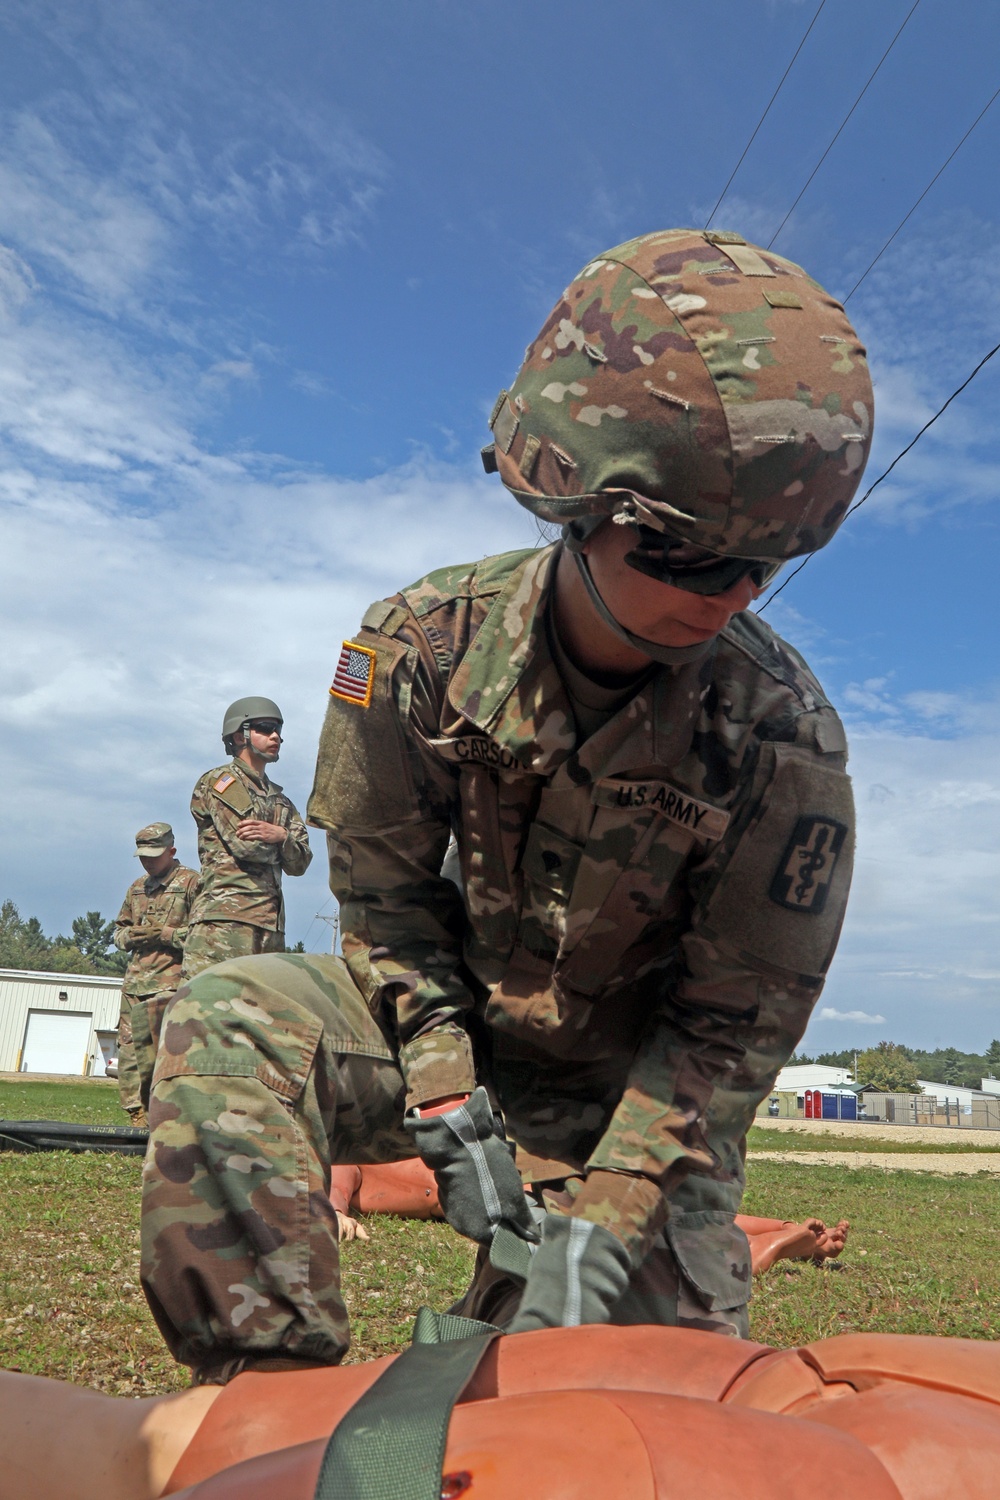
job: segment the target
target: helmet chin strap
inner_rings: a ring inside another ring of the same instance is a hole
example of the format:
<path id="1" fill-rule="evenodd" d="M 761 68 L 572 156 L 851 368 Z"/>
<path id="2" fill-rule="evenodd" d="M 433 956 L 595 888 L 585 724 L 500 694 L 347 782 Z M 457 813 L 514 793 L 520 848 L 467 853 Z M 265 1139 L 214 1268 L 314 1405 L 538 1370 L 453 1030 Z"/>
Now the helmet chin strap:
<path id="1" fill-rule="evenodd" d="M 714 644 L 714 638 L 686 647 L 671 647 L 647 640 L 632 633 L 618 621 L 608 608 L 597 587 L 589 567 L 589 563 L 583 552 L 570 547 L 570 551 L 576 563 L 591 603 L 606 626 L 622 641 L 652 660 L 668 666 L 678 666 L 697 660 L 707 654 Z"/>
<path id="2" fill-rule="evenodd" d="M 280 754 L 280 750 L 273 753 L 267 752 L 261 752 L 254 749 L 251 738 L 251 728 L 249 722 L 245 722 L 241 727 L 241 731 L 244 736 L 244 744 L 250 748 L 252 754 L 256 755 L 267 765 L 277 762 Z"/>

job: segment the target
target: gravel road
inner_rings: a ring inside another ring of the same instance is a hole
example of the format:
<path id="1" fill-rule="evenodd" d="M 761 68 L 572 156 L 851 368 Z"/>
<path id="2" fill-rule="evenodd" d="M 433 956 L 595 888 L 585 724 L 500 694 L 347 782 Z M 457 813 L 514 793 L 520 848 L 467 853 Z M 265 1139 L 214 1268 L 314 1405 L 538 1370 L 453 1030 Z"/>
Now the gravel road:
<path id="1" fill-rule="evenodd" d="M 808 1166 L 837 1166 L 849 1168 L 881 1168 L 887 1170 L 921 1171 L 947 1175 L 974 1175 L 981 1172 L 1000 1176 L 1000 1152 L 960 1153 L 890 1153 L 845 1151 L 832 1152 L 814 1151 L 748 1151 L 748 1162 L 764 1160 Z"/>

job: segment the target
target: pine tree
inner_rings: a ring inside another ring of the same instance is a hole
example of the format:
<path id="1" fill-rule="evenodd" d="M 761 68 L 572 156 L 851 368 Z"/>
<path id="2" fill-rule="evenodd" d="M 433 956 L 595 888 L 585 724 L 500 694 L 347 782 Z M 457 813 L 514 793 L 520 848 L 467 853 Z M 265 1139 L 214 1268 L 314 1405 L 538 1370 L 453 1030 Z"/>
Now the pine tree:
<path id="1" fill-rule="evenodd" d="M 88 911 L 85 916 L 72 919 L 72 945 L 93 965 L 93 972 L 111 974 L 123 973 L 128 958 L 113 948 L 112 943 L 114 921 L 104 922 L 99 911 Z"/>

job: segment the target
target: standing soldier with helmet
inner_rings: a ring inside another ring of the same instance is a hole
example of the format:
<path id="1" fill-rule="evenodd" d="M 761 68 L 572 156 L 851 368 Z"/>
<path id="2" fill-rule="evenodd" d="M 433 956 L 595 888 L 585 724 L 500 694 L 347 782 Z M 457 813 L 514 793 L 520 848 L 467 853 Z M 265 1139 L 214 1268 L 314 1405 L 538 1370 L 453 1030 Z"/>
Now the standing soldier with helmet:
<path id="1" fill-rule="evenodd" d="M 563 528 L 555 545 L 443 569 L 369 609 L 335 672 L 308 816 L 328 833 L 332 888 L 341 903 L 344 958 L 278 955 L 226 963 L 179 993 L 167 1013 L 155 1070 L 143 1209 L 143 1280 L 156 1318 L 177 1357 L 217 1382 L 259 1361 L 339 1360 L 348 1344 L 333 1216 L 325 1197 L 330 1163 L 390 1160 L 417 1152 L 435 1171 L 447 1220 L 484 1248 L 465 1311 L 522 1330 L 584 1322 L 656 1322 L 747 1334 L 748 1242 L 733 1222 L 743 1190 L 746 1129 L 805 1028 L 837 942 L 851 876 L 853 813 L 842 724 L 803 660 L 747 608 L 783 562 L 825 546 L 844 517 L 868 456 L 874 404 L 864 352 L 841 306 L 798 266 L 733 234 L 671 230 L 635 239 L 591 261 L 563 294 L 493 411 L 486 464 L 533 514 Z M 536 1244 L 523 1289 L 485 1258 L 498 1224 Z M 440 872 L 451 833 L 462 865 L 459 889 Z"/>
<path id="2" fill-rule="evenodd" d="M 274 701 L 263 697 L 246 697 L 231 704 L 223 719 L 222 739 L 232 761 L 205 773 L 196 783 L 190 809 L 197 825 L 201 872 L 184 949 L 184 979 L 224 959 L 245 955 L 284 952 L 284 905 L 281 887 L 282 874 L 302 875 L 313 858 L 305 825 L 282 787 L 268 778 L 266 767 L 279 760 L 283 716 Z"/>
<path id="3" fill-rule="evenodd" d="M 145 1126 L 146 1118 L 140 1092 L 140 1078 L 133 1038 L 133 1009 L 154 999 L 165 1003 L 180 984 L 183 942 L 198 874 L 177 861 L 171 825 L 161 822 L 145 826 L 137 832 L 135 853 L 146 872 L 129 886 L 112 935 L 116 946 L 131 955 L 123 979 L 118 1035 L 118 1084 L 121 1103 L 135 1125 Z"/>

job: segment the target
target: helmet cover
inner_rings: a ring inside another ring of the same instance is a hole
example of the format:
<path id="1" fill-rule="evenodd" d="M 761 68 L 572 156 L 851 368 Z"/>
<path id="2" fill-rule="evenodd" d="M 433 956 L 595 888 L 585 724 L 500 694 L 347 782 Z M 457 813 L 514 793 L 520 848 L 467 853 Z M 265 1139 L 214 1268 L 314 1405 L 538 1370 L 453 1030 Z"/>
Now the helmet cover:
<path id="1" fill-rule="evenodd" d="M 493 410 L 495 467 L 519 501 L 541 518 L 570 526 L 578 542 L 611 514 L 634 520 L 648 545 L 651 532 L 729 556 L 779 561 L 817 550 L 830 540 L 849 507 L 867 461 L 872 434 L 873 396 L 865 352 L 841 305 L 795 263 L 729 233 L 674 229 L 636 238 L 593 259 L 568 287 L 531 345 L 510 392 L 502 392 Z"/>

